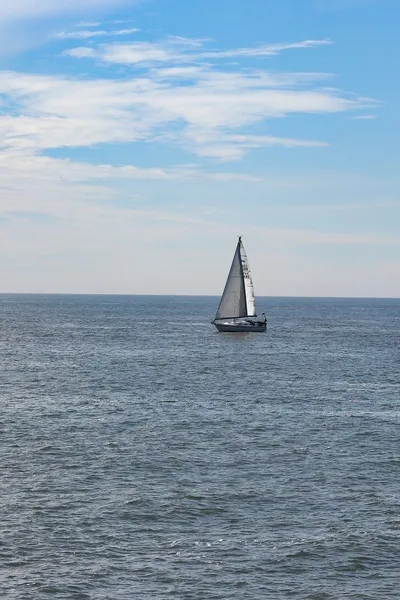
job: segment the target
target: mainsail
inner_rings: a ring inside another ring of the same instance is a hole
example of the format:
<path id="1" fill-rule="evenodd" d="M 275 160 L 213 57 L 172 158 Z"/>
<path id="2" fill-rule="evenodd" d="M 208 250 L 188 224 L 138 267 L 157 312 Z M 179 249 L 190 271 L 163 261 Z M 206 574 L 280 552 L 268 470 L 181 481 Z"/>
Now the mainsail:
<path id="1" fill-rule="evenodd" d="M 256 316 L 254 290 L 248 260 L 240 237 L 239 239 L 227 280 L 220 302 L 215 319 L 230 319 L 244 317 Z"/>

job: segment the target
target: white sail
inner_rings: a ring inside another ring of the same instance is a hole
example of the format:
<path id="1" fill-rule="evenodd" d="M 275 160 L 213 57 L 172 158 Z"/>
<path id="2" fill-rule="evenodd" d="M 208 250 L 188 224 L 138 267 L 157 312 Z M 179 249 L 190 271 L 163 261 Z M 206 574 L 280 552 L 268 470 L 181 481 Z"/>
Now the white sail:
<path id="1" fill-rule="evenodd" d="M 249 265 L 247 256 L 242 242 L 240 240 L 240 251 L 244 283 L 246 297 L 247 313 L 248 316 L 256 316 L 256 309 L 255 304 L 254 289 Z"/>
<path id="2" fill-rule="evenodd" d="M 241 254 L 241 240 L 239 239 L 235 252 L 232 263 L 226 283 L 220 302 L 215 319 L 225 319 L 243 317 L 247 316 L 247 306 L 245 285 Z"/>

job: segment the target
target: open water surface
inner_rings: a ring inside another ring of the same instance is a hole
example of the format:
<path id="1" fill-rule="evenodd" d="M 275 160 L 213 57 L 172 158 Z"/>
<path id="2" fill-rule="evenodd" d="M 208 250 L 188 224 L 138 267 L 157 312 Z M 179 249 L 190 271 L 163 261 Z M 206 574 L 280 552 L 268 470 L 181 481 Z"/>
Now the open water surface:
<path id="1" fill-rule="evenodd" d="M 57 296 L 2 295 L 0 301 L 0 598 L 24 600 L 60 599 L 77 600 L 283 600 L 386 600 L 400 597 L 400 300 L 259 299 L 259 309 L 266 311 L 270 325 L 267 334 L 219 334 L 210 324 L 218 299 L 197 297 Z"/>

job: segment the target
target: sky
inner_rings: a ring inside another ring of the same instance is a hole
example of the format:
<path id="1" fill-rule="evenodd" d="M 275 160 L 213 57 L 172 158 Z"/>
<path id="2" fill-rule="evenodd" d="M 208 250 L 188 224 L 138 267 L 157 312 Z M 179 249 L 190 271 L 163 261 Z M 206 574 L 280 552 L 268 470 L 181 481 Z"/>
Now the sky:
<path id="1" fill-rule="evenodd" d="M 400 3 L 395 0 L 124 0 L 14 0 L 0 5 L 0 292 L 46 293 L 221 294 L 239 234 L 243 236 L 257 295 L 278 296 L 400 297 L 400 213 L 399 134 L 400 78 L 398 74 Z"/>

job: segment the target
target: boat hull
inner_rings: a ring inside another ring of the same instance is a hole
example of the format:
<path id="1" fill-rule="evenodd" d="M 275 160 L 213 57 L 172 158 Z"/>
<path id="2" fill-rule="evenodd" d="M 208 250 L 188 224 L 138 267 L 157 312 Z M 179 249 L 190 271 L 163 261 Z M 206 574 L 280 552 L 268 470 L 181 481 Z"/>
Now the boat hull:
<path id="1" fill-rule="evenodd" d="M 266 323 L 258 325 L 257 324 L 251 325 L 253 324 L 246 324 L 242 323 L 237 325 L 233 323 L 231 324 L 217 323 L 213 323 L 219 332 L 236 333 L 254 333 L 265 332 L 267 328 Z"/>

